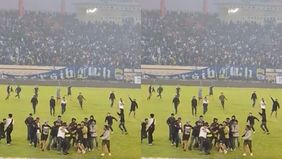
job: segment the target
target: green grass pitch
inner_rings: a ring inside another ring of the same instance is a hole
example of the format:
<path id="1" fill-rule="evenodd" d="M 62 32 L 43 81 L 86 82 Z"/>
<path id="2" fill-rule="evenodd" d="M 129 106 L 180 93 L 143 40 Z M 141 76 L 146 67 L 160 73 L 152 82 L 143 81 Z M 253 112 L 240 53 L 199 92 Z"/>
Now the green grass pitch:
<path id="1" fill-rule="evenodd" d="M 114 90 L 118 99 L 121 97 L 125 100 L 125 113 L 128 114 L 130 102 L 127 95 L 137 99 L 140 107 L 137 111 L 137 115 L 135 119 L 126 115 L 126 126 L 129 132 L 128 136 L 122 135 L 118 127 L 118 122 L 114 123 L 114 133 L 111 137 L 111 142 L 112 156 L 103 158 L 124 159 L 139 159 L 141 156 L 146 157 L 164 157 L 187 158 L 203 158 L 226 159 L 238 159 L 242 158 L 242 148 L 224 155 L 214 150 L 210 156 L 201 155 L 198 151 L 190 151 L 184 152 L 180 149 L 171 146 L 168 140 L 168 128 L 166 124 L 166 119 L 173 111 L 172 102 L 172 98 L 175 94 L 175 86 L 164 86 L 163 99 L 157 99 L 154 93 L 150 101 L 146 101 L 148 85 L 143 85 L 141 90 L 137 89 L 85 88 L 74 87 L 72 99 L 67 98 L 68 103 L 66 112 L 62 119 L 69 122 L 72 117 L 76 117 L 79 121 L 86 117 L 92 115 L 96 118 L 98 126 L 98 134 L 102 134 L 102 128 L 104 124 L 104 118 L 107 112 L 110 112 L 117 117 L 116 113 L 118 110 L 116 101 L 114 108 L 110 108 L 110 104 L 108 97 L 110 91 Z M 253 136 L 254 159 L 280 159 L 282 141 L 281 134 L 282 128 L 281 124 L 282 120 L 282 114 L 278 110 L 278 118 L 270 117 L 271 105 L 272 103 L 269 96 L 280 98 L 282 90 L 276 89 L 236 88 L 221 88 L 215 87 L 214 92 L 214 96 L 209 98 L 209 102 L 208 112 L 204 119 L 210 122 L 213 117 L 218 117 L 220 121 L 235 114 L 239 120 L 240 131 L 241 135 L 246 122 L 246 118 L 249 112 L 253 112 L 258 118 L 259 104 L 254 108 L 251 107 L 251 103 L 250 96 L 252 91 L 257 90 L 258 98 L 265 97 L 267 104 L 267 109 L 268 125 L 271 135 L 264 135 L 260 127 L 260 123 L 257 121 L 255 127 L 257 131 Z M 23 90 L 21 94 L 21 99 L 15 99 L 13 94 L 9 100 L 5 101 L 6 91 L 6 86 L 0 86 L 0 118 L 7 117 L 7 114 L 11 112 L 14 114 L 15 124 L 12 136 L 13 141 L 11 146 L 6 146 L 4 139 L 0 143 L 0 157 L 9 157 L 64 158 L 74 158 L 76 159 L 83 158 L 100 159 L 101 147 L 97 150 L 95 150 L 84 155 L 78 154 L 71 149 L 70 155 L 64 156 L 59 154 L 55 151 L 47 151 L 43 152 L 27 144 L 26 137 L 26 129 L 24 120 L 32 110 L 30 102 L 33 92 L 33 86 L 22 86 Z M 37 113 L 35 117 L 39 116 L 42 124 L 46 120 L 52 122 L 57 118 L 49 116 L 49 100 L 51 95 L 56 96 L 56 87 L 45 87 L 41 86 L 39 92 L 39 103 Z M 189 120 L 193 122 L 198 119 L 191 116 L 191 110 L 190 101 L 192 96 L 197 94 L 198 87 L 187 87 L 181 86 L 181 92 L 180 103 L 178 116 L 182 117 L 183 122 Z M 145 141 L 141 146 L 140 141 L 140 122 L 146 117 L 148 117 L 151 112 L 155 113 L 156 119 L 156 129 L 154 135 L 154 146 L 148 146 Z M 80 110 L 76 98 L 79 92 L 82 92 L 86 99 L 84 110 Z M 222 90 L 228 99 L 225 110 L 221 109 L 218 97 Z M 61 86 L 61 95 L 66 94 L 66 88 Z M 203 87 L 203 95 L 208 94 L 208 88 Z M 60 113 L 60 106 L 56 106 L 56 112 Z M 202 111 L 201 105 L 198 110 L 199 115 Z"/>
<path id="2" fill-rule="evenodd" d="M 272 102 L 269 96 L 277 97 L 281 101 L 282 90 L 278 89 L 268 89 L 246 88 L 222 88 L 214 87 L 214 96 L 209 98 L 208 112 L 205 116 L 204 119 L 210 123 L 214 116 L 218 118 L 220 122 L 233 115 L 236 115 L 239 121 L 241 136 L 246 123 L 246 119 L 249 112 L 251 112 L 259 118 L 258 111 L 260 111 L 259 103 L 261 98 L 264 97 L 267 103 L 267 109 L 268 127 L 271 134 L 268 136 L 263 134 L 262 130 L 260 128 L 260 122 L 256 122 L 255 126 L 256 130 L 256 134 L 253 135 L 253 149 L 254 157 L 242 157 L 243 152 L 242 148 L 224 155 L 214 150 L 212 151 L 211 155 L 201 155 L 197 150 L 184 152 L 181 148 L 178 149 L 171 146 L 168 140 L 168 127 L 166 124 L 166 120 L 174 110 L 172 103 L 172 98 L 176 93 L 175 86 L 164 86 L 163 100 L 156 98 L 156 92 L 150 101 L 146 101 L 148 86 L 142 86 L 142 113 L 147 115 L 151 112 L 155 113 L 156 120 L 155 141 L 154 140 L 155 145 L 151 146 L 145 144 L 141 145 L 142 155 L 146 157 L 165 157 L 188 158 L 230 159 L 252 158 L 257 159 L 280 159 L 282 154 L 282 139 L 281 135 L 282 127 L 281 123 L 282 121 L 282 114 L 281 110 L 278 110 L 278 117 L 276 120 L 274 117 L 270 118 L 270 113 L 272 105 Z M 182 122 L 191 121 L 193 124 L 198 118 L 192 117 L 191 108 L 191 99 L 193 95 L 198 96 L 198 87 L 181 87 L 180 103 L 178 116 L 182 117 Z M 217 98 L 222 90 L 229 101 L 226 102 L 226 109 L 223 111 Z M 252 108 L 250 99 L 252 91 L 256 89 L 259 100 L 255 108 Z M 203 96 L 208 94 L 208 88 L 203 86 Z M 202 106 L 198 107 L 198 114 L 202 114 Z M 242 146 L 242 140 L 240 140 L 241 144 Z M 155 86 L 156 89 L 159 86 Z"/>
<path id="3" fill-rule="evenodd" d="M 68 103 L 66 112 L 62 117 L 63 120 L 69 122 L 72 117 L 76 117 L 78 122 L 82 121 L 86 117 L 93 115 L 97 121 L 98 136 L 103 132 L 104 119 L 108 111 L 118 119 L 118 115 L 115 113 L 118 111 L 117 100 L 115 103 L 114 107 L 110 109 L 110 102 L 108 99 L 109 94 L 112 89 L 116 93 L 116 99 L 123 98 L 125 103 L 126 124 L 129 134 L 127 135 L 122 135 L 118 127 L 118 122 L 114 122 L 113 128 L 115 133 L 111 137 L 111 144 L 112 158 L 116 159 L 120 159 L 122 158 L 127 159 L 140 158 L 139 130 L 141 117 L 141 114 L 137 114 L 136 119 L 132 117 L 128 118 L 127 114 L 129 111 L 129 106 L 130 102 L 128 98 L 128 95 L 139 100 L 139 89 L 121 89 L 99 88 L 83 88 L 73 87 L 72 92 L 72 99 L 67 98 Z M 101 146 L 97 149 L 84 155 L 78 154 L 72 149 L 70 151 L 70 155 L 65 156 L 57 153 L 56 151 L 47 151 L 43 152 L 29 145 L 26 139 L 26 128 L 24 121 L 28 114 L 33 111 L 30 102 L 33 92 L 33 86 L 22 86 L 21 99 L 15 99 L 13 93 L 9 100 L 5 101 L 6 91 L 6 86 L 0 86 L 1 93 L 0 96 L 0 116 L 1 120 L 9 113 L 13 113 L 15 122 L 14 129 L 12 136 L 12 145 L 8 146 L 6 145 L 4 139 L 0 143 L 0 156 L 18 157 L 54 158 L 93 159 L 99 159 L 101 152 Z M 39 117 L 42 124 L 46 119 L 51 125 L 53 121 L 55 121 L 56 117 L 51 117 L 49 113 L 49 100 L 52 95 L 56 97 L 56 91 L 57 87 L 47 87 L 39 86 L 39 99 L 38 110 L 34 117 Z M 77 102 L 76 98 L 79 92 L 82 92 L 87 101 L 85 102 L 84 110 L 81 110 Z M 61 96 L 66 95 L 67 88 L 61 86 Z M 56 113 L 60 113 L 61 106 L 56 104 Z M 103 158 L 110 158 L 108 156 Z M 98 145 L 101 145 L 100 141 Z"/>

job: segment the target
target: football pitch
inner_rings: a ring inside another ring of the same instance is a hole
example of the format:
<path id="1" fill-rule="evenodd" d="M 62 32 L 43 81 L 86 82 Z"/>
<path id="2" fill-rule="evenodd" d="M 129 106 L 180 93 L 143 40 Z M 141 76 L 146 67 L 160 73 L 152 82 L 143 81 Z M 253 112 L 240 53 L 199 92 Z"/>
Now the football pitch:
<path id="1" fill-rule="evenodd" d="M 126 122 L 126 126 L 128 130 L 128 135 L 122 135 L 122 134 L 118 127 L 119 121 L 113 124 L 114 133 L 111 137 L 111 145 L 112 157 L 117 159 L 122 158 L 130 159 L 135 158 L 140 158 L 139 127 L 140 129 L 141 114 L 138 113 L 135 119 L 132 117 L 128 118 L 129 107 L 130 101 L 128 97 L 139 99 L 139 90 L 137 89 L 96 88 L 86 87 L 83 88 L 73 87 L 72 92 L 72 98 L 67 97 L 67 105 L 66 112 L 62 117 L 63 121 L 70 122 L 72 117 L 76 118 L 78 122 L 83 121 L 84 117 L 88 117 L 93 114 L 97 122 L 98 137 L 103 133 L 103 128 L 105 116 L 109 112 L 119 120 L 118 116 L 116 113 L 118 110 L 117 99 L 113 108 L 110 107 L 110 101 L 108 100 L 110 91 L 114 91 L 116 95 L 116 99 L 123 98 L 125 103 Z M 91 152 L 89 152 L 83 155 L 76 153 L 71 147 L 69 155 L 62 155 L 53 150 L 43 152 L 38 148 L 36 149 L 27 142 L 26 128 L 24 121 L 28 114 L 32 112 L 32 107 L 30 101 L 33 94 L 33 86 L 22 86 L 21 99 L 16 99 L 13 93 L 9 100 L 5 100 L 6 92 L 6 86 L 1 86 L 0 102 L 0 118 L 6 118 L 8 113 L 13 113 L 15 122 L 12 137 L 12 144 L 8 147 L 3 139 L 0 143 L 0 157 L 17 157 L 40 158 L 53 158 L 94 159 L 99 159 L 101 152 L 101 140 L 99 140 L 99 148 Z M 50 126 L 56 119 L 56 117 L 61 111 L 61 106 L 57 104 L 56 107 L 56 115 L 55 117 L 51 117 L 49 111 L 49 101 L 51 96 L 56 97 L 56 91 L 57 87 L 47 87 L 39 86 L 39 103 L 37 107 L 38 109 L 34 117 L 40 117 L 41 124 L 45 121 L 49 121 Z M 86 99 L 83 110 L 80 109 L 76 97 L 80 91 Z M 67 87 L 61 87 L 61 96 L 66 95 L 67 91 Z M 109 158 L 107 155 L 103 158 Z"/>
<path id="2" fill-rule="evenodd" d="M 259 102 L 262 97 L 266 98 L 267 106 L 266 110 L 269 130 L 271 134 L 267 136 L 262 131 L 260 128 L 260 122 L 256 122 L 255 129 L 256 127 L 256 132 L 253 136 L 253 149 L 254 157 L 242 157 L 243 151 L 242 146 L 234 152 L 229 152 L 225 155 L 220 153 L 213 149 L 210 155 L 202 155 L 196 150 L 184 152 L 181 148 L 177 148 L 171 144 L 168 140 L 168 127 L 166 124 L 166 120 L 174 110 L 172 103 L 172 99 L 176 93 L 175 86 L 164 86 L 163 98 L 161 99 L 156 98 L 156 92 L 150 101 L 146 101 L 148 86 L 142 86 L 142 113 L 147 114 L 154 111 L 156 120 L 156 129 L 154 135 L 154 146 L 149 146 L 145 144 L 142 145 L 142 156 L 147 157 L 193 158 L 216 159 L 239 159 L 244 158 L 267 159 L 280 159 L 282 154 L 281 150 L 282 140 L 281 134 L 282 128 L 281 121 L 282 123 L 282 112 L 278 110 L 278 117 L 276 120 L 274 117 L 270 118 L 270 114 L 272 103 L 270 96 L 281 98 L 282 90 L 278 89 L 239 88 L 230 88 L 226 87 L 224 88 L 214 87 L 214 96 L 209 98 L 208 112 L 203 118 L 211 124 L 213 118 L 217 117 L 221 123 L 226 117 L 230 117 L 235 114 L 239 122 L 240 132 L 240 136 L 242 135 L 245 126 L 248 113 L 251 112 L 260 119 L 258 113 L 260 110 Z M 192 117 L 191 108 L 191 98 L 198 95 L 198 87 L 181 87 L 179 112 L 176 117 L 182 117 L 182 123 L 185 123 L 188 119 L 193 125 L 198 118 Z M 224 92 L 227 99 L 225 109 L 223 111 L 218 99 L 220 92 Z M 259 99 L 255 108 L 252 108 L 251 94 L 255 89 Z M 208 88 L 203 86 L 203 96 L 208 95 Z M 202 114 L 202 105 L 198 107 L 198 115 Z M 242 139 L 240 138 L 241 145 L 243 145 Z"/>
<path id="3" fill-rule="evenodd" d="M 14 129 L 12 136 L 12 145 L 7 146 L 4 139 L 0 141 L 0 157 L 46 158 L 56 158 L 95 159 L 106 158 L 121 159 L 160 158 L 166 158 L 223 159 L 242 159 L 242 147 L 233 152 L 229 152 L 225 155 L 220 153 L 213 149 L 210 155 L 202 155 L 196 150 L 184 152 L 181 148 L 176 148 L 172 146 L 168 140 L 168 128 L 166 124 L 166 120 L 173 111 L 172 103 L 172 99 L 175 94 L 175 86 L 164 86 L 163 99 L 158 99 L 155 92 L 150 101 L 146 100 L 148 93 L 148 86 L 144 85 L 139 89 L 104 88 L 74 87 L 72 93 L 72 97 L 67 97 L 68 104 L 66 112 L 62 118 L 65 121 L 69 122 L 72 117 L 76 117 L 78 122 L 93 114 L 97 122 L 99 136 L 102 132 L 105 117 L 108 111 L 117 118 L 116 112 L 118 111 L 117 100 L 113 108 L 110 108 L 110 102 L 108 98 L 110 91 L 114 91 L 118 99 L 123 98 L 125 102 L 125 115 L 126 125 L 129 135 L 122 135 L 118 127 L 118 122 L 114 122 L 113 128 L 115 133 L 111 137 L 111 146 L 112 156 L 100 157 L 101 149 L 101 144 L 99 139 L 99 148 L 84 155 L 78 154 L 71 147 L 70 154 L 65 156 L 51 150 L 43 152 L 29 145 L 26 139 L 26 127 L 24 123 L 25 119 L 32 110 L 30 100 L 33 94 L 33 86 L 22 86 L 21 100 L 15 98 L 13 93 L 9 100 L 5 100 L 6 94 L 6 86 L 2 85 L 0 88 L 0 119 L 6 118 L 8 113 L 13 113 L 15 122 Z M 253 150 L 254 156 L 244 158 L 267 159 L 280 159 L 282 154 L 281 150 L 282 140 L 281 136 L 282 126 L 282 115 L 278 109 L 278 118 L 270 118 L 271 104 L 270 95 L 279 99 L 282 94 L 282 90 L 278 89 L 238 88 L 222 88 L 214 87 L 214 97 L 209 97 L 209 103 L 208 112 L 203 119 L 211 123 L 213 117 L 217 117 L 220 122 L 235 114 L 239 121 L 240 131 L 240 136 L 242 135 L 248 113 L 252 111 L 255 116 L 259 117 L 258 111 L 260 111 L 259 100 L 264 97 L 267 103 L 267 108 L 268 127 L 270 131 L 271 135 L 265 135 L 260 128 L 260 122 L 256 122 L 255 127 L 257 131 L 253 136 Z M 39 91 L 39 101 L 37 113 L 34 117 L 40 117 L 41 123 L 48 120 L 50 125 L 56 118 L 49 115 L 49 102 L 50 96 L 56 96 L 56 87 L 50 87 L 40 86 Z M 198 118 L 192 116 L 190 102 L 193 95 L 197 95 L 198 87 L 188 87 L 182 86 L 181 89 L 180 103 L 178 116 L 182 118 L 182 123 L 188 120 L 194 123 Z M 149 116 L 150 113 L 154 113 L 156 120 L 156 129 L 154 135 L 154 145 L 150 146 L 145 143 L 140 144 L 140 124 L 143 119 Z M 140 108 L 137 111 L 136 118 L 128 117 L 128 113 L 130 108 L 130 103 L 128 96 L 136 98 Z M 228 100 L 226 103 L 226 109 L 222 110 L 218 99 L 219 93 L 223 91 Z M 81 91 L 86 99 L 84 110 L 79 108 L 76 98 Z M 256 90 L 259 99 L 255 108 L 252 108 L 250 97 L 253 90 Z M 66 95 L 66 87 L 61 87 L 61 95 Z M 203 95 L 208 94 L 208 88 L 203 87 Z M 56 112 L 58 116 L 60 112 L 60 106 L 56 105 Z M 202 106 L 198 106 L 198 114 L 200 115 L 202 111 Z M 240 139 L 241 145 L 243 141 Z"/>

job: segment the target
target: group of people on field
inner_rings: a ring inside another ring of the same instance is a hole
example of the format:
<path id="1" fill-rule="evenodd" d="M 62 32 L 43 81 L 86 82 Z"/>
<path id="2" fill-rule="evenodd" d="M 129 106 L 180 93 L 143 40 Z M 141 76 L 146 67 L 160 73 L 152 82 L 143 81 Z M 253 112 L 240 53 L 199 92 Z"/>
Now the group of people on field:
<path id="1" fill-rule="evenodd" d="M 261 110 L 258 114 L 261 119 L 259 119 L 250 112 L 246 120 L 247 124 L 244 129 L 244 133 L 240 136 L 239 130 L 239 122 L 234 114 L 231 118 L 227 118 L 223 122 L 219 123 L 217 118 L 214 118 L 211 124 L 204 120 L 203 115 L 207 114 L 209 102 L 206 95 L 203 99 L 202 91 L 202 87 L 198 89 L 198 98 L 195 96 L 193 96 L 191 102 L 192 112 L 192 116 L 197 116 L 197 108 L 199 103 L 202 103 L 203 107 L 203 113 L 195 123 L 194 125 L 189 121 L 183 122 L 181 117 L 175 117 L 178 112 L 178 107 L 180 103 L 180 88 L 178 85 L 176 88 L 176 95 L 174 96 L 172 101 L 174 108 L 175 113 L 172 113 L 166 122 L 168 126 L 169 130 L 169 140 L 171 144 L 177 147 L 182 147 L 184 151 L 196 149 L 205 154 L 210 154 L 211 149 L 214 147 L 220 152 L 225 154 L 229 151 L 233 151 L 240 146 L 240 137 L 243 139 L 244 152 L 242 156 L 246 156 L 247 151 L 249 151 L 251 156 L 253 156 L 252 147 L 252 136 L 255 132 L 255 120 L 261 121 L 260 128 L 262 129 L 263 133 L 268 135 L 270 134 L 269 130 L 267 126 L 266 107 L 266 103 L 263 97 L 261 100 L 260 105 Z M 270 115 L 271 117 L 275 112 L 275 116 L 277 119 L 277 111 L 280 107 L 278 100 L 271 97 L 272 103 L 272 109 Z M 143 123 L 142 121 L 141 128 L 141 136 L 147 137 L 143 134 L 149 134 L 145 127 L 148 123 L 147 117 Z M 223 109 L 225 108 L 225 102 L 227 99 L 221 91 L 219 98 L 218 98 Z M 148 95 L 147 100 L 151 99 L 152 95 L 155 91 L 154 86 L 150 85 L 148 88 Z M 255 107 L 257 100 L 257 95 L 255 90 L 251 96 L 252 106 Z M 162 93 L 164 92 L 164 88 L 160 85 L 157 89 L 157 98 L 162 98 Z M 213 86 L 209 86 L 209 96 L 213 96 Z M 150 142 L 147 143 L 151 144 Z"/>

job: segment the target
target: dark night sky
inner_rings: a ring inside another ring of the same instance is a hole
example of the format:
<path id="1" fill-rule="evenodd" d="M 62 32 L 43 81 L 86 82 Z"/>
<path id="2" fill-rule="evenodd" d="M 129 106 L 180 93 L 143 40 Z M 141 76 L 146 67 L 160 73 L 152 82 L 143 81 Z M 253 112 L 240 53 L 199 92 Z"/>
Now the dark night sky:
<path id="1" fill-rule="evenodd" d="M 24 6 L 26 10 L 31 10 L 52 11 L 59 11 L 60 9 L 61 0 L 24 0 Z M 167 9 L 187 10 L 194 11 L 198 11 L 202 9 L 202 0 L 166 0 L 167 5 Z M 142 8 L 153 9 L 159 8 L 160 2 L 160 0 L 140 0 L 140 3 Z M 18 4 L 18 0 L 0 0 L 0 9 L 17 9 Z M 72 4 L 75 2 L 81 2 L 85 1 L 87 2 L 91 2 L 91 0 L 65 0 L 66 2 L 66 7 L 67 11 L 74 11 L 74 8 Z M 208 0 L 210 10 L 214 10 L 214 8 L 212 5 L 212 0 Z"/>

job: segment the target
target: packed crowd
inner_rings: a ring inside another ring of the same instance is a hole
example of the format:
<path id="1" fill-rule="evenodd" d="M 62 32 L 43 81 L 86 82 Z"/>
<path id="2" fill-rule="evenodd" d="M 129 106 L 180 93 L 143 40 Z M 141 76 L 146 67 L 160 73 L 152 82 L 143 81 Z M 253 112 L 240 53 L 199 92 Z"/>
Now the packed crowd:
<path id="1" fill-rule="evenodd" d="M 8 64 L 31 65 L 70 66 L 77 65 L 82 66 L 89 65 L 87 66 L 96 65 L 111 66 L 123 68 L 133 68 L 140 67 L 141 56 L 139 44 L 140 40 L 140 25 L 128 23 L 122 25 L 104 22 L 98 23 L 85 23 L 81 22 L 73 15 L 63 15 L 51 13 L 26 12 L 23 17 L 19 17 L 16 11 L 0 11 L 0 64 Z"/>
<path id="2" fill-rule="evenodd" d="M 142 20 L 141 43 L 143 55 L 141 61 L 144 64 L 184 65 L 197 66 L 231 66 L 254 66 L 272 68 L 282 68 L 280 61 L 282 60 L 281 51 L 282 41 L 281 37 L 282 31 L 282 25 L 276 24 L 272 22 L 268 22 L 264 25 L 246 22 L 242 23 L 227 23 L 223 22 L 214 15 L 210 15 L 198 13 L 194 13 L 170 11 L 164 17 L 160 16 L 160 11 L 142 11 Z"/>

